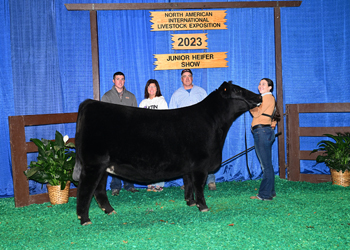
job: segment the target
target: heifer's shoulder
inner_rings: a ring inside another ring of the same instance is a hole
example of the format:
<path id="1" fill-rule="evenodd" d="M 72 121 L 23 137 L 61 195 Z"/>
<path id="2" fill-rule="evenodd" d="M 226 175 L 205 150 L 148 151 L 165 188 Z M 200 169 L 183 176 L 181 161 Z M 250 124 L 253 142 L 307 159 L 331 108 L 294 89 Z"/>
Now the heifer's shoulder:
<path id="1" fill-rule="evenodd" d="M 81 103 L 79 107 L 79 110 L 87 110 L 96 109 L 113 108 L 117 108 L 123 105 L 113 104 L 115 103 L 110 103 L 102 101 L 95 100 L 89 99 L 87 99 Z"/>
<path id="2" fill-rule="evenodd" d="M 91 104 L 97 102 L 96 100 L 88 99 L 84 100 L 79 106 L 79 111 L 80 111 L 84 109 Z"/>

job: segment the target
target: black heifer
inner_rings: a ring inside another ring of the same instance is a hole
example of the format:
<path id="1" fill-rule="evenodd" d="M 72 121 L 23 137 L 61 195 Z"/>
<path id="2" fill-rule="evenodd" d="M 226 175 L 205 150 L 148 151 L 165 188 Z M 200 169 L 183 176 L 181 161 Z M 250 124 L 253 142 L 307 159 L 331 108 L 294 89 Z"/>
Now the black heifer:
<path id="1" fill-rule="evenodd" d="M 83 225 L 91 223 L 88 215 L 90 203 L 93 195 L 101 208 L 108 214 L 115 212 L 108 200 L 106 193 L 106 185 L 108 172 L 113 173 L 122 178 L 141 183 L 153 183 L 159 181 L 183 177 L 185 188 L 185 198 L 188 206 L 197 205 L 200 211 L 208 211 L 203 192 L 208 173 L 216 170 L 220 167 L 222 159 L 222 150 L 228 130 L 236 118 L 261 102 L 261 96 L 231 83 L 224 82 L 221 86 L 201 102 L 189 107 L 167 110 L 152 110 L 123 106 L 91 100 L 87 100 L 80 104 L 77 123 L 76 136 L 76 148 L 77 152 L 74 179 L 80 178 L 77 193 L 77 215 Z"/>

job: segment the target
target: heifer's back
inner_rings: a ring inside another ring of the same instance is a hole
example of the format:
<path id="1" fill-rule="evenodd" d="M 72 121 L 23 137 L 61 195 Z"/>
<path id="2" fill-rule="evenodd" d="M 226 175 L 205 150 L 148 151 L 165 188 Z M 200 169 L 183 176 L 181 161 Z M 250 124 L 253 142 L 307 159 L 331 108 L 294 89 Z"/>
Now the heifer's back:
<path id="1" fill-rule="evenodd" d="M 81 118 L 79 128 L 77 146 L 81 153 L 81 160 L 83 165 L 91 165 L 107 167 L 113 166 L 116 174 L 124 178 L 139 182 L 151 182 L 156 180 L 180 177 L 187 172 L 191 172 L 194 168 L 198 167 L 198 161 L 206 159 L 213 154 L 212 150 L 217 148 L 219 152 L 222 136 L 217 137 L 217 128 L 215 123 L 220 123 L 219 118 L 208 113 L 212 108 L 210 102 L 206 105 L 196 105 L 192 107 L 173 110 L 153 110 L 122 106 L 113 104 L 89 100 L 83 103 L 84 110 L 79 114 Z"/>

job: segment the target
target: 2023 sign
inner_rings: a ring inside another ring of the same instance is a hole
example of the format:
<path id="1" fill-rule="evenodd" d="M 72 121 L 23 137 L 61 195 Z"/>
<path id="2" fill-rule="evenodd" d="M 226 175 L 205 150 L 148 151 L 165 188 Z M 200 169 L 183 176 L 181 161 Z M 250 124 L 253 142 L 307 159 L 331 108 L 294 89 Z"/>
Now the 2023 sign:
<path id="1" fill-rule="evenodd" d="M 206 33 L 202 33 L 200 34 L 172 34 L 172 41 L 174 41 L 172 49 L 176 50 L 193 49 L 208 49 L 206 40 L 208 39 L 206 35 L 208 34 Z"/>
<path id="2" fill-rule="evenodd" d="M 179 47 L 184 46 L 188 47 L 189 46 L 200 46 L 202 45 L 202 41 L 201 37 L 196 37 L 198 38 L 193 37 L 189 38 L 188 37 L 184 38 L 180 37 L 178 40 L 178 45 Z"/>

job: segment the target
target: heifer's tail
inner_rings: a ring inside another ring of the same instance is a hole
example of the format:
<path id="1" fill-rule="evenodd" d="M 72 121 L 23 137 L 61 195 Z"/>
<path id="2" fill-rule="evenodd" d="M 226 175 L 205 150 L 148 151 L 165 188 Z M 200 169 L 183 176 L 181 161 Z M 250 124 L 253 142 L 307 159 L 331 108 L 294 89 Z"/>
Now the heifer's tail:
<path id="1" fill-rule="evenodd" d="M 78 181 L 79 181 L 80 177 L 81 169 L 82 169 L 80 161 L 77 161 L 77 159 L 74 167 L 74 170 L 72 176 L 73 180 Z"/>
<path id="2" fill-rule="evenodd" d="M 76 132 L 75 136 L 76 148 L 76 160 L 72 176 L 73 180 L 78 181 L 79 181 L 81 172 L 82 171 L 81 154 L 81 149 L 80 147 L 81 143 L 81 139 L 80 137 L 81 133 L 81 129 L 82 121 L 84 118 L 84 109 L 88 103 L 92 101 L 93 100 L 86 100 L 80 104 L 78 114 L 76 125 Z"/>

